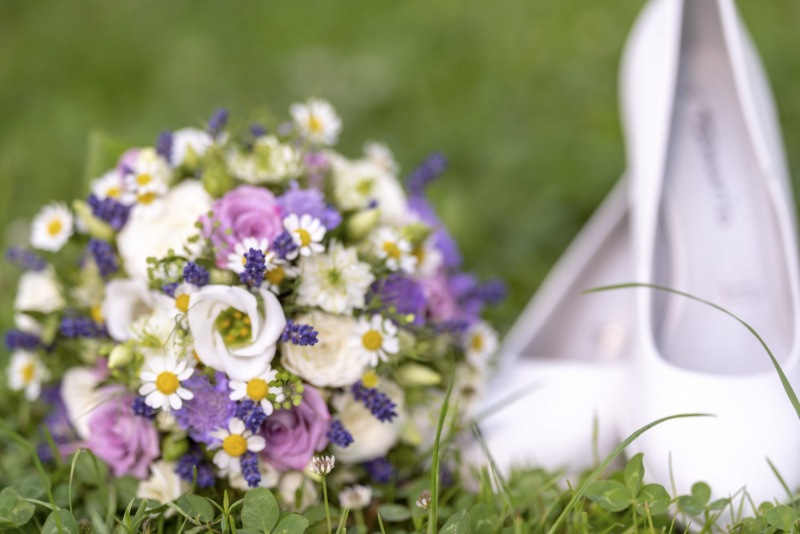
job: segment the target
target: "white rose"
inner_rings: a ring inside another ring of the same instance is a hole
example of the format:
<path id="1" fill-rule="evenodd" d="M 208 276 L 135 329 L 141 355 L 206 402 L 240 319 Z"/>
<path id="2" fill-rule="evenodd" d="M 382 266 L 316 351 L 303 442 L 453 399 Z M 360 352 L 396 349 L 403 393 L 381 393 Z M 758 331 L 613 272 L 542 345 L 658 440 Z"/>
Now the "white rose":
<path id="1" fill-rule="evenodd" d="M 337 461 L 346 464 L 354 464 L 385 456 L 397 442 L 402 431 L 405 421 L 403 394 L 402 390 L 394 384 L 383 381 L 378 389 L 385 393 L 398 406 L 394 409 L 397 414 L 392 421 L 381 422 L 366 408 L 362 402 L 356 400 L 352 394 L 348 393 L 338 395 L 333 401 L 333 405 L 337 410 L 337 414 L 343 426 L 349 431 L 353 438 L 353 442 L 345 448 L 332 445 L 332 449 Z"/>
<path id="2" fill-rule="evenodd" d="M 150 314 L 162 299 L 167 298 L 149 289 L 144 279 L 114 279 L 107 284 L 105 290 L 105 297 L 101 308 L 108 332 L 112 338 L 118 341 L 125 341 L 135 336 L 134 325 L 139 321 Z"/>
<path id="3" fill-rule="evenodd" d="M 278 488 L 278 495 L 287 510 L 301 512 L 308 508 L 317 502 L 318 498 L 317 484 L 313 482 L 302 473 L 298 472 L 288 472 L 282 476 Z M 301 501 L 297 502 L 298 493 L 301 495 Z"/>
<path id="4" fill-rule="evenodd" d="M 407 200 L 404 192 L 396 177 L 373 161 L 368 159 L 350 161 L 339 157 L 333 159 L 333 191 L 334 197 L 339 205 L 346 210 L 356 210 L 366 208 L 371 201 L 375 200 L 380 214 L 380 221 L 388 225 L 397 226 L 404 225 L 408 218 Z"/>
<path id="5" fill-rule="evenodd" d="M 323 313 L 314 313 L 297 318 L 296 322 L 300 324 L 308 324 L 318 331 L 318 343 L 313 346 L 302 346 L 286 343 L 282 346 L 282 363 L 286 369 L 296 374 L 315 386 L 324 387 L 341 387 L 351 385 L 360 379 L 367 367 L 357 351 L 353 351 L 350 343 L 358 334 L 357 330 L 358 322 L 351 318 Z"/>
<path id="6" fill-rule="evenodd" d="M 210 211 L 212 200 L 198 180 L 186 180 L 175 187 L 164 197 L 160 210 L 154 215 L 151 209 L 138 209 L 146 206 L 136 206 L 132 211 L 128 221 L 117 237 L 118 249 L 126 270 L 131 277 L 147 279 L 147 257 L 164 257 L 170 248 L 180 254 L 190 237 L 199 233 L 195 225 L 199 217 Z"/>
<path id="7" fill-rule="evenodd" d="M 175 501 L 188 491 L 189 485 L 182 481 L 178 474 L 175 471 L 175 463 L 160 460 L 150 465 L 150 478 L 140 482 L 137 490 L 136 497 L 142 499 L 152 500 L 164 504 Z"/>
<path id="8" fill-rule="evenodd" d="M 276 296 L 267 289 L 259 289 L 262 305 L 253 294 L 242 288 L 217 285 L 208 285 L 192 295 L 188 318 L 189 327 L 195 339 L 194 348 L 198 357 L 205 365 L 226 373 L 234 380 L 247 381 L 267 371 L 276 351 L 276 344 L 283 332 L 286 322 L 283 310 Z"/>
<path id="9" fill-rule="evenodd" d="M 61 386 L 61 394 L 66 410 L 69 419 L 81 439 L 88 439 L 89 432 L 88 422 L 93 412 L 107 397 L 96 390 L 99 380 L 97 370 L 86 367 L 75 367 L 67 371 L 64 375 Z"/>
<path id="10" fill-rule="evenodd" d="M 65 304 L 58 282 L 50 268 L 43 271 L 26 271 L 20 277 L 14 307 L 15 311 L 31 311 L 49 313 L 62 308 Z"/>

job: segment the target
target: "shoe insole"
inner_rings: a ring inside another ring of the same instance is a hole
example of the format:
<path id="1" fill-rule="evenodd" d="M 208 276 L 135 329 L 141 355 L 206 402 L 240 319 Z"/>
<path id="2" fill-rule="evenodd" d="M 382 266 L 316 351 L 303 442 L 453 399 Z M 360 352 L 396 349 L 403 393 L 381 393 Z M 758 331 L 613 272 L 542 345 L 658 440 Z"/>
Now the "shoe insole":
<path id="1" fill-rule="evenodd" d="M 587 294 L 582 293 L 587 289 L 633 280 L 630 245 L 627 188 L 621 183 L 607 198 L 556 264 L 506 338 L 502 349 L 514 356 L 565 360 L 590 361 L 615 360 L 626 354 L 630 338 L 635 295 L 633 290 L 616 290 Z"/>
<path id="2" fill-rule="evenodd" d="M 654 282 L 712 301 L 744 319 L 763 337 L 779 360 L 786 357 L 792 343 L 792 310 L 785 255 L 773 203 L 787 200 L 772 197 L 755 153 L 736 90 L 733 71 L 726 49 L 716 0 L 686 1 L 681 66 L 679 76 L 655 250 Z M 764 350 L 744 327 L 718 311 L 678 296 L 655 293 L 652 319 L 657 344 L 663 357 L 682 368 L 718 374 L 744 374 L 769 370 L 772 366 Z"/>

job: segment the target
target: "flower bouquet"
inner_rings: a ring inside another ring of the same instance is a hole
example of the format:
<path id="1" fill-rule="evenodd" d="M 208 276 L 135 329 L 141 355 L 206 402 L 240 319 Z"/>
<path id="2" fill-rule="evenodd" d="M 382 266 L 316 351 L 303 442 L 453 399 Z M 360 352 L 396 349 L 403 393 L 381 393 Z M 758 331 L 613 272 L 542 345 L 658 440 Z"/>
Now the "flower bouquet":
<path id="1" fill-rule="evenodd" d="M 333 150 L 342 124 L 331 104 L 313 99 L 290 107 L 291 120 L 269 129 L 259 124 L 236 129 L 223 109 L 213 115 L 204 129 L 190 128 L 160 134 L 154 146 L 120 151 L 117 165 L 93 182 L 87 200 L 48 204 L 31 221 L 30 246 L 10 249 L 7 259 L 23 268 L 15 301 L 15 328 L 5 335 L 12 354 L 8 377 L 10 388 L 51 407 L 44 425 L 56 452 L 65 456 L 83 447 L 107 464 L 112 476 L 138 479 L 137 497 L 166 505 L 190 491 L 210 495 L 256 487 L 274 488 L 283 509 L 301 510 L 319 502 L 318 478 L 329 474 L 327 485 L 345 508 L 356 509 L 392 499 L 387 489 L 425 470 L 445 391 L 454 383 L 452 405 L 463 414 L 475 397 L 497 342 L 494 330 L 480 318 L 483 308 L 504 298 L 501 282 L 480 283 L 462 269 L 458 248 L 425 197 L 425 188 L 446 166 L 442 155 L 433 155 L 409 176 L 405 193 L 397 178 L 398 166 L 387 146 L 370 142 L 359 159 L 349 159 Z"/>

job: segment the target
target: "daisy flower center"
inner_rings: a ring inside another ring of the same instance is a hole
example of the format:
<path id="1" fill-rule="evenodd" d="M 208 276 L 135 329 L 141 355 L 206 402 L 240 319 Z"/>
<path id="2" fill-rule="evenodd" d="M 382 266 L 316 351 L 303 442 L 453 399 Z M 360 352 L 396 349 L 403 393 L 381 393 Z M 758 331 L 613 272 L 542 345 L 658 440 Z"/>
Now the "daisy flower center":
<path id="1" fill-rule="evenodd" d="M 142 204 L 149 204 L 153 202 L 156 198 L 156 194 L 152 192 L 147 193 L 143 194 L 137 196 L 137 201 Z"/>
<path id="2" fill-rule="evenodd" d="M 179 387 L 179 381 L 177 376 L 173 373 L 168 371 L 165 371 L 160 373 L 156 379 L 155 383 L 157 390 L 163 394 L 168 395 L 175 393 Z"/>
<path id="3" fill-rule="evenodd" d="M 267 395 L 269 390 L 268 385 L 266 381 L 260 378 L 254 378 L 247 383 L 247 394 L 252 400 L 257 402 L 263 400 Z"/>
<path id="4" fill-rule="evenodd" d="M 357 183 L 356 190 L 363 196 L 367 196 L 372 192 L 373 188 L 373 179 L 362 179 Z"/>
<path id="5" fill-rule="evenodd" d="M 92 307 L 90 313 L 91 317 L 93 321 L 99 324 L 104 322 L 104 318 L 101 305 L 97 304 Z"/>
<path id="6" fill-rule="evenodd" d="M 152 182 L 153 179 L 151 175 L 146 173 L 141 174 L 137 175 L 136 180 L 137 184 L 140 186 L 145 186 Z"/>
<path id="7" fill-rule="evenodd" d="M 239 344 L 249 341 L 252 336 L 251 320 L 247 315 L 235 308 L 231 307 L 219 314 L 215 324 L 217 328 L 222 335 L 223 339 L 228 346 Z"/>
<path id="8" fill-rule="evenodd" d="M 368 330 L 362 337 L 362 343 L 365 349 L 369 351 L 377 351 L 381 346 L 383 341 L 383 337 L 380 332 L 373 330 Z"/>
<path id="9" fill-rule="evenodd" d="M 121 191 L 119 187 L 113 186 L 115 187 L 110 187 L 106 192 L 106 196 L 116 199 L 117 198 L 121 195 Z"/>
<path id="10" fill-rule="evenodd" d="M 53 237 L 57 235 L 62 231 L 63 225 L 61 221 L 57 219 L 52 219 L 49 223 L 47 227 L 47 231 L 50 236 Z"/>
<path id="11" fill-rule="evenodd" d="M 175 298 L 175 305 L 178 310 L 184 313 L 188 312 L 190 300 L 190 294 L 182 294 Z"/>
<path id="12" fill-rule="evenodd" d="M 396 243 L 391 241 L 387 241 L 383 243 L 382 247 L 387 256 L 394 259 L 398 259 L 402 256 L 402 252 Z"/>
<path id="13" fill-rule="evenodd" d="M 484 342 L 482 336 L 478 335 L 473 335 L 471 341 L 471 346 L 474 351 L 481 351 L 484 345 Z"/>
<path id="14" fill-rule="evenodd" d="M 374 371 L 370 369 L 362 375 L 362 382 L 366 388 L 374 388 L 378 387 L 380 381 L 379 380 L 378 376 Z"/>
<path id="15" fill-rule="evenodd" d="M 26 363 L 22 368 L 21 373 L 24 384 L 29 384 L 34 379 L 35 375 L 35 367 L 33 363 Z"/>
<path id="16" fill-rule="evenodd" d="M 301 246 L 305 247 L 311 244 L 312 240 L 310 233 L 306 229 L 299 228 L 294 232 L 299 236 Z"/>
<path id="17" fill-rule="evenodd" d="M 321 132 L 323 128 L 322 122 L 314 115 L 310 113 L 308 121 L 308 126 L 311 131 L 315 133 Z"/>
<path id="18" fill-rule="evenodd" d="M 243 436 L 236 434 L 232 434 L 225 438 L 222 446 L 224 451 L 229 455 L 233 457 L 238 457 L 243 455 L 247 450 L 247 441 Z"/>
<path id="19" fill-rule="evenodd" d="M 265 277 L 270 284 L 278 286 L 282 282 L 285 277 L 285 272 L 283 268 L 278 266 L 266 273 Z"/>

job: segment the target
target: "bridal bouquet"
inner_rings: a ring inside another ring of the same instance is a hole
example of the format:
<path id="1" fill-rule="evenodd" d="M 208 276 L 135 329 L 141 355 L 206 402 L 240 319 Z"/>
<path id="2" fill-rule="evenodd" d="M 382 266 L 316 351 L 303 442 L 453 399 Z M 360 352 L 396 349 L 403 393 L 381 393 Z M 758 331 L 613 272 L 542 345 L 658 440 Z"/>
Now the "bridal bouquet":
<path id="1" fill-rule="evenodd" d="M 454 379 L 453 405 L 465 411 L 479 390 L 496 343 L 495 331 L 480 318 L 483 308 L 504 298 L 501 282 L 481 283 L 462 269 L 458 248 L 425 197 L 426 186 L 446 167 L 443 156 L 433 155 L 408 177 L 406 193 L 397 178 L 398 166 L 386 145 L 370 143 L 356 160 L 333 151 L 342 123 L 330 103 L 313 99 L 290 107 L 291 120 L 269 129 L 259 124 L 236 128 L 222 109 L 213 115 L 204 129 L 190 128 L 160 134 L 154 146 L 122 151 L 116 165 L 92 183 L 87 200 L 45 205 L 32 221 L 29 246 L 10 249 L 8 259 L 23 269 L 15 302 L 15 329 L 8 332 L 5 341 L 12 354 L 7 375 L 10 388 L 51 407 L 45 425 L 61 455 L 84 447 L 106 463 L 113 476 L 139 478 L 138 496 L 167 504 L 189 491 L 273 487 L 287 509 L 304 509 L 319 500 L 315 479 L 335 466 L 328 484 L 346 507 L 368 506 L 375 487 L 400 482 L 401 473 L 424 469 L 424 452 L 431 446 L 444 393 Z"/>

